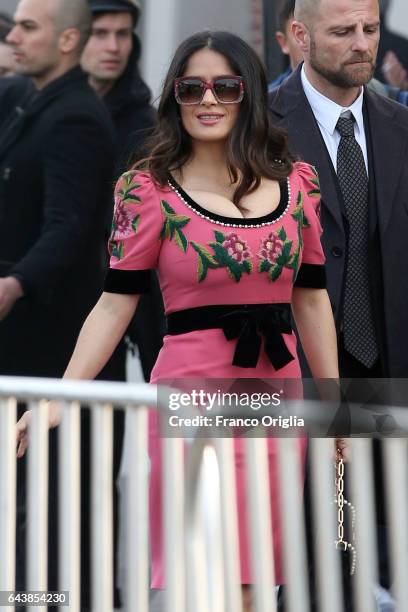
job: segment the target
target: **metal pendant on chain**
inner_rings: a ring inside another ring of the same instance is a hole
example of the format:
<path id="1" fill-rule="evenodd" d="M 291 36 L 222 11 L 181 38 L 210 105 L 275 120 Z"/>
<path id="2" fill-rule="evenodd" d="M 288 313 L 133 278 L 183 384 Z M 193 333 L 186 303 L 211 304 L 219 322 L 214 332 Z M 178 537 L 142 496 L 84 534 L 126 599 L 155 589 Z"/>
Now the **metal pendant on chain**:
<path id="1" fill-rule="evenodd" d="M 340 455 L 335 466 L 336 471 L 335 484 L 335 497 L 334 502 L 337 506 L 338 539 L 334 542 L 337 549 L 348 553 L 352 555 L 350 571 L 350 576 L 355 575 L 357 559 L 357 552 L 353 543 L 355 540 L 355 533 L 354 533 L 356 513 L 355 508 L 348 500 L 344 498 L 344 462 Z M 351 513 L 352 543 L 344 539 L 344 506 L 348 507 Z"/>

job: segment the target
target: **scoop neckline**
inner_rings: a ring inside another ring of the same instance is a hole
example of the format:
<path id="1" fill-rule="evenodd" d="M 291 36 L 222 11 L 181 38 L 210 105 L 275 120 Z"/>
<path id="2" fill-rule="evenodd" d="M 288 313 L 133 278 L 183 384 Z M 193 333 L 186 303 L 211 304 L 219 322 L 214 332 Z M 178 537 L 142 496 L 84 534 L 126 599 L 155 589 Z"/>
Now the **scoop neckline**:
<path id="1" fill-rule="evenodd" d="M 272 211 L 266 215 L 259 217 L 243 218 L 231 217 L 220 215 L 200 206 L 178 183 L 170 173 L 168 176 L 168 184 L 179 197 L 181 201 L 200 216 L 215 223 L 236 227 L 247 227 L 265 225 L 275 223 L 281 219 L 287 211 L 290 205 L 290 188 L 289 177 L 285 180 L 279 180 L 280 192 L 280 199 L 277 207 Z"/>

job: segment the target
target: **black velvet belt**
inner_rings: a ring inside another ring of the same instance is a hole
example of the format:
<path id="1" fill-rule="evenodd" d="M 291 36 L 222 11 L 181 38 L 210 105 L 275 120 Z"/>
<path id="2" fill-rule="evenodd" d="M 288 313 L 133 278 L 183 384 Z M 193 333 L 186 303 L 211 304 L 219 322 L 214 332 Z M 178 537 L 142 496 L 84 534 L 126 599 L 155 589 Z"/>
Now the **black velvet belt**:
<path id="1" fill-rule="evenodd" d="M 170 313 L 167 317 L 167 333 L 171 335 L 177 335 L 195 331 L 221 327 L 227 340 L 237 340 L 232 364 L 239 367 L 248 368 L 256 367 L 260 354 L 262 339 L 264 340 L 264 349 L 275 370 L 281 369 L 294 359 L 287 347 L 282 334 L 292 334 L 290 303 L 278 303 L 276 304 L 212 305 L 177 311 Z"/>

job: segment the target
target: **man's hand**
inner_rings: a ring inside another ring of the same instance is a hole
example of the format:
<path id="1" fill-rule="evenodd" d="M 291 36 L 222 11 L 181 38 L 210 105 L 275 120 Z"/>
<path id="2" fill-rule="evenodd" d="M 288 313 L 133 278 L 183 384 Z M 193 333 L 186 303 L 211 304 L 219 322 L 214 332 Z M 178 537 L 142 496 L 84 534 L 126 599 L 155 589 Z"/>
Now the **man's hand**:
<path id="1" fill-rule="evenodd" d="M 12 276 L 7 276 L 9 277 L 0 278 L 0 321 L 6 317 L 13 307 L 16 301 L 24 295 L 23 289 L 20 283 L 16 278 Z"/>
<path id="2" fill-rule="evenodd" d="M 32 416 L 32 411 L 30 410 L 25 412 L 16 424 L 16 442 L 18 446 L 17 451 L 17 458 L 22 458 L 27 450 L 29 442 L 29 432 Z M 53 428 L 59 425 L 61 418 L 61 405 L 57 402 L 48 402 L 48 424 L 49 428 Z"/>

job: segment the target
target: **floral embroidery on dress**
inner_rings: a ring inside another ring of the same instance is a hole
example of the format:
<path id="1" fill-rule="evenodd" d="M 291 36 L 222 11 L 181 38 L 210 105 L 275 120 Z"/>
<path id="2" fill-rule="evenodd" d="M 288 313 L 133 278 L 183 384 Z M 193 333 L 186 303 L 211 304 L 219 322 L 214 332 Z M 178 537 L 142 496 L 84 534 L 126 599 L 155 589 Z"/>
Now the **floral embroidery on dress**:
<path id="1" fill-rule="evenodd" d="M 260 273 L 267 272 L 270 280 L 274 282 L 279 278 L 284 268 L 292 268 L 291 261 L 293 258 L 291 252 L 293 241 L 288 239 L 285 229 L 283 227 L 277 232 L 271 232 L 266 239 L 261 240 L 261 248 L 257 255 L 260 260 L 258 269 Z"/>
<path id="2" fill-rule="evenodd" d="M 120 260 L 125 256 L 125 239 L 133 234 L 137 233 L 140 220 L 140 215 L 133 212 L 129 205 L 141 204 L 141 198 L 134 192 L 140 189 L 141 185 L 132 181 L 134 176 L 132 171 L 123 175 L 123 179 L 120 188 L 117 193 L 118 197 L 116 201 L 113 218 L 111 236 L 109 242 L 109 248 L 110 254 Z"/>
<path id="3" fill-rule="evenodd" d="M 214 231 L 215 242 L 210 242 L 208 246 L 212 248 L 213 254 L 205 247 L 195 242 L 191 241 L 191 245 L 198 254 L 199 258 L 198 263 L 198 281 L 202 282 L 206 277 L 209 269 L 225 268 L 232 279 L 239 282 L 244 272 L 248 274 L 252 273 L 253 269 L 252 263 L 250 259 L 252 255 L 246 241 L 242 239 L 234 232 L 224 234 L 218 231 Z"/>
<path id="4" fill-rule="evenodd" d="M 312 169 L 314 174 L 310 181 L 314 186 L 308 193 L 309 197 L 320 198 L 321 196 L 320 181 L 316 170 L 312 165 L 311 167 Z M 320 219 L 321 207 L 321 202 L 320 200 L 318 204 L 316 207 L 316 214 L 319 219 Z"/>
<path id="5" fill-rule="evenodd" d="M 188 245 L 188 241 L 181 229 L 189 223 L 190 219 L 188 216 L 177 215 L 174 210 L 165 200 L 161 200 L 161 206 L 165 219 L 160 236 L 161 239 L 168 238 L 170 241 L 174 239 L 176 245 L 180 248 L 183 253 L 186 253 Z"/>

